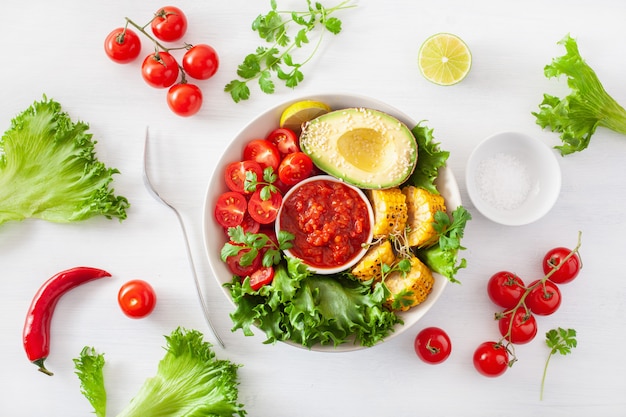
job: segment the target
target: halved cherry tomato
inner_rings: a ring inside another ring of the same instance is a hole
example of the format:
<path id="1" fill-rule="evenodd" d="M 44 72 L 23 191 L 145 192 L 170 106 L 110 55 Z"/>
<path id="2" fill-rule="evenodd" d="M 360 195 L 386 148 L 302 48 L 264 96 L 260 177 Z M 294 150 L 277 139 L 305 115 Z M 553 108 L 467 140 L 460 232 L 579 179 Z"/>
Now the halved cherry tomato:
<path id="1" fill-rule="evenodd" d="M 256 291 L 260 289 L 262 286 L 270 284 L 273 280 L 275 272 L 273 267 L 269 266 L 270 267 L 261 267 L 255 271 L 250 275 L 250 285 L 252 289 Z"/>
<path id="2" fill-rule="evenodd" d="M 216 202 L 214 213 L 216 219 L 219 224 L 224 227 L 235 227 L 241 224 L 244 219 L 244 216 L 246 212 L 247 206 L 246 198 L 240 193 L 229 191 L 219 196 Z"/>
<path id="3" fill-rule="evenodd" d="M 262 260 L 260 254 L 251 260 L 250 263 L 244 262 L 242 260 L 243 257 L 250 252 L 250 248 L 244 248 L 239 251 L 236 255 L 229 256 L 225 259 L 228 266 L 232 273 L 238 276 L 243 278 L 249 276 L 262 266 Z M 230 243 L 236 245 L 236 244 L 232 242 Z M 242 266 L 242 262 L 245 263 Z"/>
<path id="4" fill-rule="evenodd" d="M 294 152 L 294 153 L 287 154 L 280 164 L 278 171 L 279 178 L 285 185 L 294 185 L 302 180 L 311 176 L 313 171 L 313 163 L 309 156 L 302 152 Z"/>
<path id="5" fill-rule="evenodd" d="M 148 315 L 154 310 L 156 303 L 156 295 L 154 289 L 147 281 L 136 279 L 127 282 L 122 285 L 118 293 L 118 303 L 124 314 L 132 318 L 142 318 Z"/>
<path id="6" fill-rule="evenodd" d="M 256 161 L 247 160 L 230 163 L 225 169 L 224 176 L 225 181 L 228 188 L 233 191 L 245 194 L 251 194 L 251 192 L 245 190 L 244 186 L 246 178 L 248 172 L 255 173 L 257 181 L 262 181 L 263 175 L 263 169 Z"/>
<path id="7" fill-rule="evenodd" d="M 254 139 L 245 146 L 243 153 L 243 160 L 252 160 L 258 162 L 264 170 L 268 166 L 273 168 L 275 172 L 277 171 L 281 160 L 279 150 L 271 143 L 263 139 Z"/>
<path id="8" fill-rule="evenodd" d="M 265 138 L 275 146 L 283 157 L 288 154 L 300 151 L 298 143 L 298 138 L 296 134 L 291 130 L 287 128 L 276 128 Z"/>
<path id="9" fill-rule="evenodd" d="M 263 200 L 261 197 L 261 190 L 257 190 L 250 198 L 248 202 L 248 211 L 254 220 L 255 220 L 262 224 L 268 224 L 274 222 L 282 203 L 282 196 L 277 192 L 271 193 L 269 200 Z"/>
<path id="10" fill-rule="evenodd" d="M 187 29 L 187 19 L 184 13 L 179 8 L 172 6 L 165 6 L 157 11 L 154 18 L 151 22 L 151 28 L 154 34 L 158 39 L 169 42 L 178 40 L 184 35 Z"/>

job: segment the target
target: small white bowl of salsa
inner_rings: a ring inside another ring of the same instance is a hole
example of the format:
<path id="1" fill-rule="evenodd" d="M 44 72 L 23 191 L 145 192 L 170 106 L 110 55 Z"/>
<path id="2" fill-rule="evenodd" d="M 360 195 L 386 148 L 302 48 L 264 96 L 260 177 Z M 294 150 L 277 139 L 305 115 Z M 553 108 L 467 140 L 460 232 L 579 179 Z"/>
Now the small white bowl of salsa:
<path id="1" fill-rule="evenodd" d="M 299 258 L 313 272 L 324 275 L 338 273 L 352 267 L 364 256 L 373 238 L 374 213 L 370 203 L 363 191 L 330 175 L 318 175 L 303 180 L 290 189 L 285 195 L 275 224 L 276 232 L 286 231 L 294 235 L 293 247 L 284 251 L 287 256 Z"/>

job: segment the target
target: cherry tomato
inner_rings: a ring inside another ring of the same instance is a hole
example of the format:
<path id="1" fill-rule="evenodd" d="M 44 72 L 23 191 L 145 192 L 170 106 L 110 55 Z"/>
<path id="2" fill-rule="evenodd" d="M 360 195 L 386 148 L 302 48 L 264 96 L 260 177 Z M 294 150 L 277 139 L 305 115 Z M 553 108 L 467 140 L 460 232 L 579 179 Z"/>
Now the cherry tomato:
<path id="1" fill-rule="evenodd" d="M 270 267 L 261 267 L 255 271 L 250 275 L 250 285 L 253 290 L 258 291 L 262 287 L 271 283 L 273 280 L 275 272 L 273 267 L 269 266 Z"/>
<path id="2" fill-rule="evenodd" d="M 256 190 L 251 196 L 248 202 L 248 211 L 254 220 L 262 224 L 268 224 L 274 222 L 282 203 L 282 197 L 278 192 L 271 193 L 269 200 L 263 200 L 261 197 L 261 190 Z"/>
<path id="3" fill-rule="evenodd" d="M 552 315 L 560 306 L 562 297 L 558 286 L 549 280 L 547 280 L 542 284 L 536 285 L 528 294 L 525 300 L 527 306 L 535 315 Z M 532 287 L 540 281 L 537 280 L 528 285 Z"/>
<path id="4" fill-rule="evenodd" d="M 198 44 L 193 46 L 184 54 L 182 62 L 183 68 L 189 77 L 202 80 L 210 79 L 217 71 L 219 66 L 219 58 L 214 48 L 205 44 Z"/>
<path id="5" fill-rule="evenodd" d="M 156 52 L 147 56 L 142 63 L 142 76 L 149 85 L 156 88 L 167 88 L 173 85 L 177 80 L 179 73 L 179 67 L 174 57 L 167 52 Z"/>
<path id="6" fill-rule="evenodd" d="M 105 39 L 104 46 L 105 52 L 109 58 L 115 62 L 123 64 L 131 62 L 137 58 L 141 51 L 141 43 L 140 39 L 136 33 L 130 29 L 121 27 L 112 31 Z"/>
<path id="7" fill-rule="evenodd" d="M 249 276 L 262 266 L 261 262 L 262 260 L 260 254 L 255 257 L 251 260 L 246 260 L 244 257 L 250 252 L 250 248 L 244 248 L 239 251 L 236 255 L 229 256 L 226 258 L 226 262 L 231 272 L 236 275 L 243 278 Z M 232 242 L 230 244 L 236 244 Z"/>
<path id="8" fill-rule="evenodd" d="M 280 153 L 283 157 L 287 154 L 300 151 L 298 143 L 298 138 L 295 132 L 287 128 L 276 128 L 265 138 L 275 146 L 276 146 Z"/>
<path id="9" fill-rule="evenodd" d="M 507 271 L 501 271 L 494 274 L 489 280 L 487 286 L 487 293 L 492 302 L 501 307 L 508 309 L 516 307 L 525 291 L 524 282 L 516 275 Z"/>
<path id="10" fill-rule="evenodd" d="M 479 345 L 475 351 L 473 357 L 474 368 L 481 374 L 488 377 L 496 377 L 502 375 L 507 369 L 509 365 L 509 356 L 505 346 L 493 341 L 488 341 Z"/>
<path id="11" fill-rule="evenodd" d="M 247 205 L 246 198 L 241 194 L 236 192 L 228 191 L 219 196 L 216 202 L 214 213 L 217 222 L 223 227 L 236 227 L 242 223 L 247 209 Z"/>
<path id="12" fill-rule="evenodd" d="M 246 194 L 251 194 L 251 191 L 246 191 L 244 186 L 246 178 L 249 172 L 255 174 L 257 181 L 263 181 L 263 169 L 257 162 L 249 160 L 245 161 L 240 161 L 231 163 L 225 168 L 224 177 L 226 185 L 230 190 Z"/>
<path id="13" fill-rule="evenodd" d="M 277 172 L 280 162 L 280 155 L 278 149 L 268 141 L 261 139 L 254 139 L 247 144 L 244 148 L 242 160 L 252 160 L 258 162 L 264 170 L 268 166 L 273 168 L 274 172 Z"/>
<path id="14" fill-rule="evenodd" d="M 451 352 L 451 342 L 449 337 L 445 331 L 437 327 L 427 327 L 420 331 L 417 335 L 414 341 L 414 349 L 419 358 L 425 362 L 431 364 L 438 364 L 444 362 L 449 356 Z"/>
<path id="15" fill-rule="evenodd" d="M 296 152 L 287 154 L 281 162 L 278 169 L 278 175 L 280 180 L 287 185 L 294 185 L 302 180 L 311 176 L 313 172 L 313 163 L 309 156 L 302 152 Z"/>
<path id="16" fill-rule="evenodd" d="M 523 307 L 519 307 L 514 311 L 508 313 L 498 320 L 498 324 L 500 332 L 509 342 L 516 344 L 524 344 L 533 340 L 537 333 L 537 325 L 535 317 Z"/>
<path id="17" fill-rule="evenodd" d="M 187 29 L 187 19 L 184 13 L 179 8 L 172 6 L 165 6 L 157 11 L 154 18 L 151 22 L 151 29 L 155 36 L 160 40 L 169 42 L 178 40 L 183 37 Z"/>
<path id="18" fill-rule="evenodd" d="M 185 83 L 174 84 L 168 91 L 167 96 L 167 103 L 171 110 L 176 114 L 183 117 L 188 117 L 197 113 L 201 109 L 203 98 L 200 88 L 193 84 Z"/>
<path id="19" fill-rule="evenodd" d="M 572 254 L 572 256 L 565 261 L 563 260 L 572 252 L 568 249 L 563 247 L 557 247 L 547 252 L 543 260 L 543 272 L 547 275 L 551 270 L 556 269 L 550 276 L 549 279 L 554 282 L 560 284 L 568 283 L 576 278 L 582 266 L 580 258 L 577 253 Z"/>
<path id="20" fill-rule="evenodd" d="M 126 316 L 133 318 L 143 318 L 150 314 L 154 309 L 156 305 L 156 295 L 154 289 L 150 284 L 143 280 L 136 279 L 129 281 L 122 285 L 118 293 L 118 303 Z"/>

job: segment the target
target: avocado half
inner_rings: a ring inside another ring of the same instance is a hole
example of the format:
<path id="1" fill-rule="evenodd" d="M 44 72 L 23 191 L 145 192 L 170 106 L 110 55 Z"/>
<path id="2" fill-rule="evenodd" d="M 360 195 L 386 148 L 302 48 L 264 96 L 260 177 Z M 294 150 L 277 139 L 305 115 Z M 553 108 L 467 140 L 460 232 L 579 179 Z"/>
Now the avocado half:
<path id="1" fill-rule="evenodd" d="M 303 152 L 307 154 L 318 168 L 350 184 L 367 189 L 381 189 L 394 187 L 403 183 L 414 171 L 418 156 L 417 143 L 411 131 L 406 125 L 387 113 L 367 108 L 348 108 L 329 112 L 310 121 L 304 126 L 300 139 L 300 146 Z"/>

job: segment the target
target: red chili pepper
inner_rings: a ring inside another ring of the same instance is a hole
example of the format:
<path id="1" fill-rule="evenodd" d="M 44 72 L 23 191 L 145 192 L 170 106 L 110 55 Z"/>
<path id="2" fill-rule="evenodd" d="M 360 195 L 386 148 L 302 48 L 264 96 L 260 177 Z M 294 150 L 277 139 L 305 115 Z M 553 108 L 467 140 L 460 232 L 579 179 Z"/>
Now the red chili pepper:
<path id="1" fill-rule="evenodd" d="M 50 327 L 53 313 L 57 303 L 61 296 L 70 290 L 84 283 L 100 278 L 112 276 L 107 272 L 100 269 L 88 267 L 75 267 L 55 274 L 43 284 L 35 295 L 28 311 L 23 331 L 23 343 L 28 359 L 40 368 L 38 370 L 48 375 L 54 375 L 44 367 L 44 361 L 49 354 L 50 342 Z"/>

